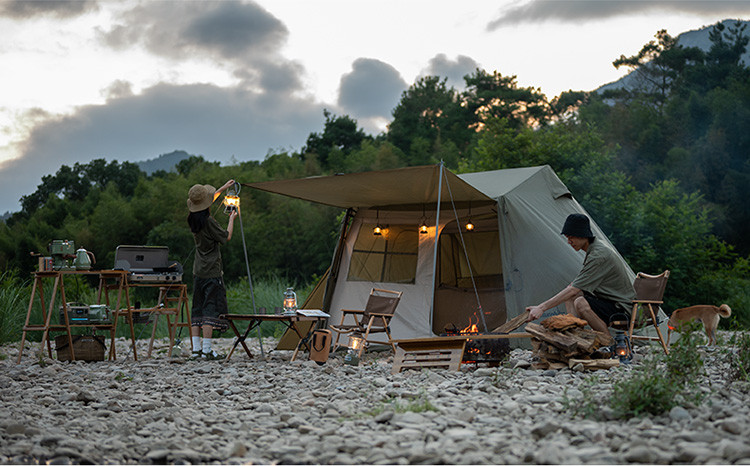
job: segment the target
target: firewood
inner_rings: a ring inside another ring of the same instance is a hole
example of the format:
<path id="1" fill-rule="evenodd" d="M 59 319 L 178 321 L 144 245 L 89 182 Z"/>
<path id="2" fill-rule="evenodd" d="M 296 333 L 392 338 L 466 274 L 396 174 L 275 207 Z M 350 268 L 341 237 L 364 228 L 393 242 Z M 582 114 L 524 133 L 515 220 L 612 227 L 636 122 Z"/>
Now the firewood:
<path id="1" fill-rule="evenodd" d="M 574 339 L 562 333 L 547 331 L 544 327 L 539 324 L 533 323 L 529 323 L 526 327 L 526 331 L 536 337 L 566 351 L 570 351 L 577 346 L 577 341 Z"/>
<path id="2" fill-rule="evenodd" d="M 586 321 L 570 314 L 565 314 L 563 315 L 555 315 L 545 319 L 540 323 L 549 330 L 562 332 L 572 328 L 583 328 L 587 323 Z"/>
<path id="3" fill-rule="evenodd" d="M 525 311 L 520 314 L 514 318 L 497 328 L 490 333 L 509 333 L 515 330 L 525 323 L 528 319 L 529 311 Z"/>
<path id="4" fill-rule="evenodd" d="M 620 363 L 619 359 L 596 359 L 592 360 L 580 359 L 570 359 L 568 362 L 568 367 L 572 368 L 578 364 L 581 364 L 585 369 L 596 370 L 605 369 L 603 370 L 609 369 L 613 367 L 618 367 Z"/>

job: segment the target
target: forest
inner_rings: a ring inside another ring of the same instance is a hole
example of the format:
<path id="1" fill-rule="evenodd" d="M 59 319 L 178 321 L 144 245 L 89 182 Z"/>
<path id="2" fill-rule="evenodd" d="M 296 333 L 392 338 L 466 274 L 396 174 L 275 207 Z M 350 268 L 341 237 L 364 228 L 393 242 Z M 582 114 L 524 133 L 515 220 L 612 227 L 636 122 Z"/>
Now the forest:
<path id="1" fill-rule="evenodd" d="M 168 245 L 171 259 L 181 262 L 186 270 L 185 282 L 191 285 L 193 239 L 186 222 L 187 189 L 197 183 L 219 186 L 229 179 L 251 182 L 442 163 L 457 173 L 549 164 L 609 237 L 634 271 L 654 273 L 671 269 L 665 311 L 693 304 L 729 304 L 735 313 L 721 325 L 750 329 L 750 115 L 750 69 L 740 60 L 748 44 L 743 25 L 725 26 L 719 23 L 711 29 L 711 50 L 678 46 L 675 39 L 662 29 L 634 56 L 613 57 L 613 66 L 630 68 L 637 78 L 637 86 L 603 93 L 570 91 L 549 99 L 537 88 L 519 86 L 515 77 L 478 69 L 465 77 L 465 89 L 448 88 L 446 77 L 430 76 L 420 78 L 403 93 L 386 131 L 377 135 L 366 134 L 351 117 L 324 111 L 325 127 L 310 134 L 299 152 L 269 152 L 263 161 L 239 161 L 227 167 L 193 154 L 178 163 L 173 171 L 142 172 L 134 163 L 100 160 L 61 167 L 56 173 L 45 176 L 35 191 L 21 198 L 22 209 L 0 224 L 0 289 L 26 286 L 37 261 L 30 253 L 45 253 L 52 239 L 68 239 L 95 253 L 98 268 L 113 267 L 116 247 L 123 244 Z M 329 266 L 342 213 L 336 209 L 244 188 L 241 192 L 241 218 L 254 280 L 277 280 L 302 288 L 311 286 Z M 225 277 L 230 285 L 248 280 L 241 241 L 230 241 L 223 249 Z M 222 225 L 228 218 L 216 203 L 212 211 Z"/>

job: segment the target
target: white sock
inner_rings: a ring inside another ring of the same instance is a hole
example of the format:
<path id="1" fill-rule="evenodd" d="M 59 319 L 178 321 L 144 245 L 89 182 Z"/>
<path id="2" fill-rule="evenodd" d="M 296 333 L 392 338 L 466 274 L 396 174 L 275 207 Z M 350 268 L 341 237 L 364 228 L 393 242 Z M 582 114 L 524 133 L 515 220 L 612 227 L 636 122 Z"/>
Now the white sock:
<path id="1" fill-rule="evenodd" d="M 201 340 L 199 336 L 193 336 L 191 337 L 192 343 L 193 352 L 197 352 L 201 350 Z"/>
<path id="2" fill-rule="evenodd" d="M 202 350 L 204 355 L 211 353 L 212 349 L 212 342 L 210 338 L 205 338 L 203 339 L 203 343 Z"/>

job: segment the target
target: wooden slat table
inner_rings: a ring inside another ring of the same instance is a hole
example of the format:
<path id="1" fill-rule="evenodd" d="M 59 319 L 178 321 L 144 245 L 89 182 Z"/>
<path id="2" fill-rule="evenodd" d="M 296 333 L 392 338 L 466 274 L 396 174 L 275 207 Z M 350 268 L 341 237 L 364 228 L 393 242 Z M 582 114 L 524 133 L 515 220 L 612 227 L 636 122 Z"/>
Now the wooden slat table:
<path id="1" fill-rule="evenodd" d="M 396 347 L 392 370 L 394 374 L 410 368 L 443 368 L 455 371 L 460 370 L 465 347 L 468 340 L 483 339 L 495 339 L 528 338 L 532 336 L 528 333 L 511 333 L 507 334 L 477 334 L 411 339 L 391 340 Z"/>

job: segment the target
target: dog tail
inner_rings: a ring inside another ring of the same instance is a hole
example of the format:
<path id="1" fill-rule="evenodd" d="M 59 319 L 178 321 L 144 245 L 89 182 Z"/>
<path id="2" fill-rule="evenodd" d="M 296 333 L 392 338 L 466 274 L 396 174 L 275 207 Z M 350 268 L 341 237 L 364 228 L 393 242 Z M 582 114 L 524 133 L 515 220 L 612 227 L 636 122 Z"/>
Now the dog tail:
<path id="1" fill-rule="evenodd" d="M 730 316 L 732 311 L 730 307 L 726 304 L 722 304 L 719 308 L 718 312 L 722 317 L 726 318 Z"/>

